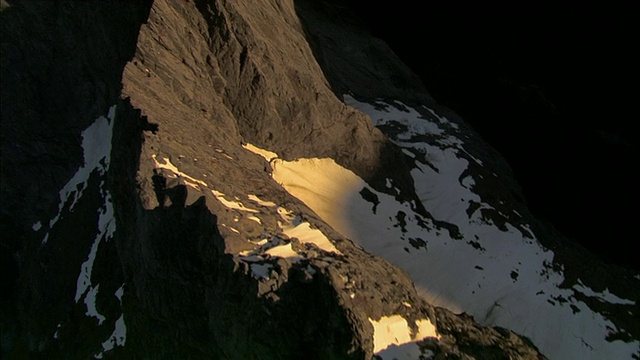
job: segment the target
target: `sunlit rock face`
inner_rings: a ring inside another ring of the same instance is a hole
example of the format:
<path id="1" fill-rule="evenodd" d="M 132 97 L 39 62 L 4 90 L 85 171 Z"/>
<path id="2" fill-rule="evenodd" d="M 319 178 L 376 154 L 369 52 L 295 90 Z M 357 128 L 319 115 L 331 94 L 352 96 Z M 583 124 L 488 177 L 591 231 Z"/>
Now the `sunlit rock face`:
<path id="1" fill-rule="evenodd" d="M 503 161 L 454 114 L 438 107 L 417 80 L 384 43 L 368 35 L 340 3 L 276 1 L 249 5 L 212 1 L 158 1 L 151 3 L 16 3 L 2 2 L 2 249 L 3 253 L 2 356 L 9 358 L 255 358 L 380 358 L 481 357 L 539 359 L 550 356 L 549 341 L 536 330 L 548 325 L 519 316 L 513 303 L 545 315 L 554 313 L 571 325 L 579 321 L 589 330 L 578 334 L 593 349 L 591 353 L 570 342 L 558 354 L 575 350 L 589 358 L 608 350 L 630 355 L 638 337 L 635 309 L 638 277 L 579 256 L 577 262 L 555 248 L 569 246 L 531 218 Z M 603 343 L 603 325 L 608 329 L 609 342 Z"/>

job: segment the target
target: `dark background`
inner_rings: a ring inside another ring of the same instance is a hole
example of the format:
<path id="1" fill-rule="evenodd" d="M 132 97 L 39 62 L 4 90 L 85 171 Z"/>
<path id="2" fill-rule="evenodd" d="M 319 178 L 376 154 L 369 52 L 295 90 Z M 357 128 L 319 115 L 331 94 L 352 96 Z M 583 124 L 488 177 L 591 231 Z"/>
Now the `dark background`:
<path id="1" fill-rule="evenodd" d="M 507 159 L 524 191 L 529 207 L 537 217 L 550 221 L 562 232 L 611 262 L 640 269 L 633 246 L 639 239 L 636 228 L 639 196 L 635 172 L 638 162 L 637 106 L 640 93 L 638 70 L 640 59 L 635 52 L 640 49 L 639 23 L 630 7 L 576 7 L 572 9 L 560 9 L 549 6 L 521 8 L 450 5 L 435 3 L 396 1 L 377 7 L 361 1 L 350 1 L 351 8 L 363 18 L 372 33 L 388 42 L 401 59 L 419 75 L 427 89 L 438 102 L 456 111 Z"/>

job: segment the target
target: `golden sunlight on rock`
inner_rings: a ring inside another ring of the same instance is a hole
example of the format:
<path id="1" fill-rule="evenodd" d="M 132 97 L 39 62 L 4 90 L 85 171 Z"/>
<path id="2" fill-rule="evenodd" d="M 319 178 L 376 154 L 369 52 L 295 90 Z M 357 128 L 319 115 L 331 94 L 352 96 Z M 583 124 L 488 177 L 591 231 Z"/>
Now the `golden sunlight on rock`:
<path id="1" fill-rule="evenodd" d="M 435 328 L 428 319 L 419 320 L 417 323 L 418 327 L 418 333 L 412 336 L 410 327 L 405 319 L 399 315 L 384 317 L 377 321 L 368 319 L 374 328 L 374 353 L 378 353 L 394 345 L 402 345 L 422 340 L 427 337 L 439 337 L 436 333 Z"/>
<path id="2" fill-rule="evenodd" d="M 279 159 L 272 160 L 271 165 L 273 169 L 273 178 L 291 194 L 301 200 L 336 230 L 343 235 L 356 241 L 355 233 L 352 227 L 348 210 L 350 200 L 364 187 L 364 181 L 352 172 L 335 163 L 333 159 L 328 158 L 320 159 L 315 158 L 311 159 L 300 159 L 290 162 Z"/>

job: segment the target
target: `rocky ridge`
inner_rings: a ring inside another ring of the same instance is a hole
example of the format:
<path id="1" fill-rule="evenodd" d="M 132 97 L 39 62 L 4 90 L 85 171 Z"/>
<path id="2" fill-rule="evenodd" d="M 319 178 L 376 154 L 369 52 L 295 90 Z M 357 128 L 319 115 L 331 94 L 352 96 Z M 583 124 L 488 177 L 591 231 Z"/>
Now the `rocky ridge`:
<path id="1" fill-rule="evenodd" d="M 419 296 L 407 274 L 380 257 L 371 256 L 331 227 L 311 209 L 272 180 L 270 164 L 247 149 L 250 143 L 269 150 L 286 160 L 329 157 L 367 181 L 374 190 L 385 191 L 387 178 L 398 190 L 392 196 L 415 204 L 418 212 L 423 213 L 410 176 L 410 161 L 363 113 L 341 102 L 346 89 L 363 99 L 385 97 L 432 104 L 424 89 L 406 87 L 415 79 L 380 41 L 368 39 L 369 57 L 356 62 L 343 57 L 344 68 L 328 69 L 334 55 L 319 52 L 327 40 L 366 39 L 354 23 L 344 22 L 341 28 L 354 31 L 333 34 L 326 16 L 337 4 L 320 8 L 312 2 L 268 2 L 249 6 L 221 1 L 157 1 L 152 4 L 2 3 L 2 241 L 6 278 L 2 302 L 2 356 L 92 357 L 271 358 L 370 358 L 383 349 L 439 358 L 543 358 L 532 343 L 508 330 L 479 326 L 472 318 L 432 306 Z M 404 326 L 408 342 L 381 348 L 377 325 L 388 320 Z M 381 69 L 364 70 L 370 58 L 383 59 Z M 423 339 L 418 337 L 424 324 L 432 324 L 435 333 Z"/>

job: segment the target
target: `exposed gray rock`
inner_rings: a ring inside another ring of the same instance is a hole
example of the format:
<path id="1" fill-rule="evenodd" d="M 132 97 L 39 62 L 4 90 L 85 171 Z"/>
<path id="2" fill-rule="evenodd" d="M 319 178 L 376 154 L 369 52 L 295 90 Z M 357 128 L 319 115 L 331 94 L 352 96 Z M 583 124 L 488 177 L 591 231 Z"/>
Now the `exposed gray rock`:
<path id="1" fill-rule="evenodd" d="M 372 358 L 374 354 L 374 321 L 399 314 L 416 334 L 419 320 L 430 320 L 440 336 L 416 340 L 425 358 L 544 359 L 530 341 L 506 329 L 479 326 L 471 317 L 435 308 L 419 296 L 407 274 L 383 259 L 369 254 L 333 229 L 301 201 L 289 194 L 273 180 L 265 160 L 242 147 L 249 143 L 274 151 L 282 158 L 330 157 L 382 191 L 388 178 L 400 191 L 393 196 L 406 201 L 417 199 L 409 173 L 412 163 L 363 113 L 345 105 L 339 95 L 347 88 L 362 98 L 377 98 L 376 87 L 388 87 L 384 96 L 424 102 L 432 101 L 416 79 L 380 41 L 367 37 L 353 22 L 338 31 L 325 22 L 327 14 L 309 2 L 276 1 L 247 4 L 218 1 L 157 1 L 153 4 L 63 3 L 2 3 L 2 244 L 3 258 L 2 353 L 5 357 L 89 358 L 93 357 L 158 358 L 318 358 Z M 356 40 L 367 40 L 373 53 L 346 58 L 326 68 L 328 53 L 319 53 L 322 44 L 334 42 L 341 48 Z M 285 233 L 286 222 L 319 230 L 336 247 L 334 252 Z M 367 60 L 380 54 L 384 59 L 380 68 L 365 72 Z M 291 250 L 291 256 L 275 255 L 275 248 Z"/>

